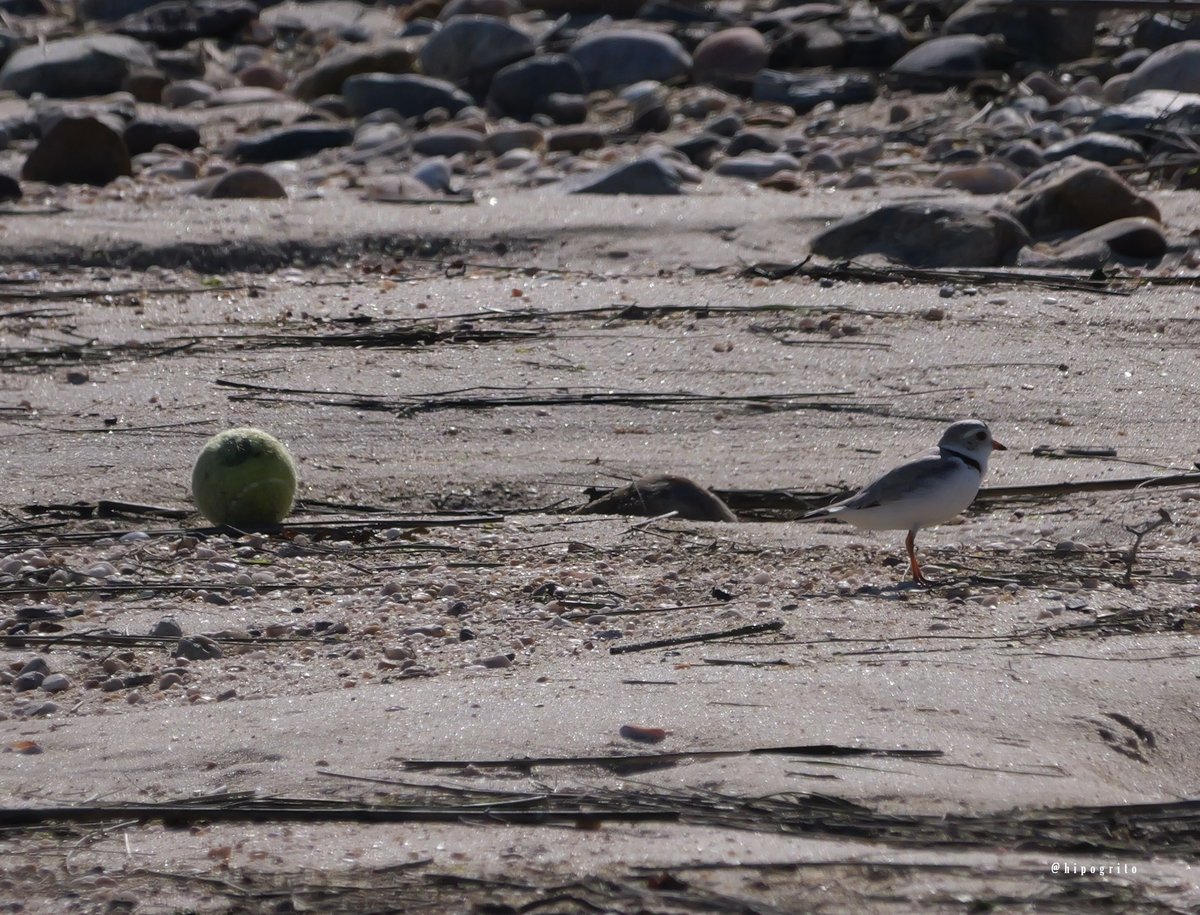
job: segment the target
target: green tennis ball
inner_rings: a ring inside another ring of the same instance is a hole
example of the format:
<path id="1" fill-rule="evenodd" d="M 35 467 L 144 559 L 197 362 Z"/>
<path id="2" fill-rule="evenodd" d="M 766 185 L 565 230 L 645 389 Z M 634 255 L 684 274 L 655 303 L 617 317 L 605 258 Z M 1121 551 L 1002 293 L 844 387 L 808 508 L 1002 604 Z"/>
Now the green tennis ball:
<path id="1" fill-rule="evenodd" d="M 192 494 L 198 510 L 213 523 L 247 527 L 277 524 L 291 511 L 297 487 L 297 476 L 294 462 L 284 445 L 269 434 L 254 428 L 235 428 L 218 434 L 208 441 L 195 462 L 192 475 Z"/>

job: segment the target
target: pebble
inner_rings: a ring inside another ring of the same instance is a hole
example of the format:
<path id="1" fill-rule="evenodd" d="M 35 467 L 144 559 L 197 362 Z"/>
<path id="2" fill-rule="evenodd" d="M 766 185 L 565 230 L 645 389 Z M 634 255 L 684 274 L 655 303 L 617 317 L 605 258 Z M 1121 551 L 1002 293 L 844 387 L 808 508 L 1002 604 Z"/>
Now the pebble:
<path id="1" fill-rule="evenodd" d="M 44 658 L 36 657 L 28 661 L 19 668 L 18 673 L 19 676 L 35 673 L 39 673 L 46 676 L 50 671 L 50 666 Z"/>
<path id="2" fill-rule="evenodd" d="M 43 717 L 51 715 L 59 711 L 60 706 L 51 700 L 38 703 L 36 702 L 21 706 L 16 709 L 16 713 L 23 717 Z"/>
<path id="3" fill-rule="evenodd" d="M 201 635 L 180 639 L 175 648 L 173 654 L 177 657 L 192 660 L 208 660 L 222 657 L 223 652 L 220 646 L 213 640 Z"/>
<path id="4" fill-rule="evenodd" d="M 914 266 L 941 267 L 997 266 L 1014 258 L 1017 251 L 1030 242 L 1028 232 L 1013 215 L 995 210 L 984 211 L 974 207 L 944 201 L 936 203 L 899 203 L 885 204 L 866 214 L 846 217 L 818 234 L 810 243 L 813 253 L 831 259 L 854 259 L 874 252 Z"/>
<path id="5" fill-rule="evenodd" d="M 71 687 L 71 681 L 66 675 L 59 673 L 47 675 L 40 684 L 43 691 L 50 693 L 65 691 Z"/>
<path id="6" fill-rule="evenodd" d="M 22 692 L 36 689 L 44 683 L 47 675 L 40 671 L 31 671 L 19 675 L 14 679 L 12 685 L 15 692 Z"/>
<path id="7" fill-rule="evenodd" d="M 505 654 L 498 654 L 479 659 L 474 662 L 476 665 L 491 669 L 502 669 L 512 667 L 515 655 Z"/>
<path id="8" fill-rule="evenodd" d="M 653 80 L 664 83 L 689 75 L 692 67 L 692 59 L 677 40 L 669 35 L 648 31 L 617 28 L 584 36 L 573 44 L 568 53 L 582 71 L 586 88 L 590 91 L 619 88 L 645 80 Z"/>
<path id="9" fill-rule="evenodd" d="M 149 635 L 156 638 L 179 638 L 184 634 L 181 625 L 174 618 L 168 617 L 164 617 L 155 623 L 150 630 Z"/>
<path id="10" fill-rule="evenodd" d="M 80 574 L 87 578 L 98 579 L 104 579 L 116 576 L 117 570 L 110 562 L 97 562 L 90 566 Z"/>

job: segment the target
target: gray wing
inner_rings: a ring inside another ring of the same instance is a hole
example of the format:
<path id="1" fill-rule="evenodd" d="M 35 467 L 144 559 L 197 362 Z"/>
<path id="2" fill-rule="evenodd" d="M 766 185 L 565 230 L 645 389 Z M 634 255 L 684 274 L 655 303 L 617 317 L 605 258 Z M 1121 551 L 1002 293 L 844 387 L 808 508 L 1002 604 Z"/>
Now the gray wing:
<path id="1" fill-rule="evenodd" d="M 927 489 L 938 485 L 939 481 L 960 468 L 955 459 L 943 457 L 936 449 L 887 472 L 850 497 L 828 508 L 832 509 L 844 509 L 861 510 L 884 504 L 899 502 L 918 495 Z"/>

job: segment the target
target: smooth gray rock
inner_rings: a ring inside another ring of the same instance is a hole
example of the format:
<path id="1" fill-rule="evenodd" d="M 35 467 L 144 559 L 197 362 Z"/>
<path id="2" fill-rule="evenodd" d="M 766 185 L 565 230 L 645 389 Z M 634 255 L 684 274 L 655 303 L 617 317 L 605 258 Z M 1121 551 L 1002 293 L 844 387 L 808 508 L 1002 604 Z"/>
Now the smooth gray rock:
<path id="1" fill-rule="evenodd" d="M 716 174 L 755 181 L 759 181 L 782 171 L 800 169 L 800 162 L 788 153 L 779 153 L 759 155 L 751 153 L 725 159 L 718 163 L 713 170 Z"/>
<path id="2" fill-rule="evenodd" d="M 1026 267 L 1049 268 L 1094 269 L 1116 261 L 1157 262 L 1167 253 L 1168 243 L 1161 225 L 1152 220 L 1143 218 L 1127 218 L 1113 221 L 1054 244 L 1045 244 L 1023 249 L 1018 258 L 1018 264 Z"/>
<path id="3" fill-rule="evenodd" d="M 1026 231 L 1015 219 L 1004 213 L 976 208 L 961 204 L 906 202 L 886 205 L 865 215 L 849 217 L 834 224 L 812 240 L 811 249 L 814 254 L 836 260 L 853 259 L 872 253 L 909 265 L 920 267 L 945 267 L 996 266 L 1012 263 L 1018 250 L 1031 241 Z"/>
<path id="4" fill-rule="evenodd" d="M 199 130 L 188 122 L 159 117 L 147 117 L 133 120 L 124 128 L 123 137 L 130 155 L 135 156 L 151 150 L 159 144 L 168 144 L 184 150 L 191 150 L 197 148 L 201 141 Z"/>
<path id="5" fill-rule="evenodd" d="M 430 37 L 422 49 L 419 56 L 422 72 L 431 77 L 447 80 L 471 89 L 486 88 L 493 75 L 499 70 L 534 53 L 535 45 L 529 35 L 502 19 L 490 16 L 458 16 L 449 20 L 442 29 Z"/>
<path id="6" fill-rule="evenodd" d="M 1157 221 L 1146 218 L 1123 218 L 1102 225 L 1076 236 L 1072 243 L 1079 244 L 1094 241 L 1102 241 L 1117 255 L 1129 258 L 1157 260 L 1166 254 L 1168 247 L 1168 241 L 1161 225 Z"/>
<path id="7" fill-rule="evenodd" d="M 321 122 L 307 122 L 276 128 L 240 138 L 230 144 L 229 155 L 235 162 L 260 164 L 274 161 L 302 159 L 327 149 L 350 145 L 354 140 L 354 130 L 347 125 L 338 125 Z"/>
<path id="8" fill-rule="evenodd" d="M 553 93 L 582 96 L 586 90 L 583 73 L 578 64 L 568 55 L 549 54 L 520 61 L 503 68 L 492 78 L 487 100 L 488 107 L 500 114 L 528 121 L 534 114 L 545 110 L 546 99 Z"/>
<path id="9" fill-rule="evenodd" d="M 599 172 L 583 175 L 564 183 L 564 187 L 571 193 L 588 194 L 625 194 L 659 196 L 684 194 L 683 177 L 674 165 L 657 156 L 649 155 Z"/>
<path id="10" fill-rule="evenodd" d="M 449 163 L 444 157 L 434 156 L 423 162 L 412 170 L 411 177 L 430 190 L 439 193 L 450 193 L 452 189 L 453 171 Z"/>
<path id="11" fill-rule="evenodd" d="M 1006 144 L 996 149 L 993 155 L 996 159 L 1004 160 L 1015 166 L 1023 172 L 1030 172 L 1044 165 L 1046 160 L 1042 151 L 1037 145 L 1027 139 L 1019 139 Z"/>
<path id="12" fill-rule="evenodd" d="M 1153 53 L 1131 73 L 1126 88 L 1127 98 L 1149 90 L 1167 90 L 1184 93 L 1200 93 L 1200 40 L 1189 40 L 1167 46 Z"/>
<path id="13" fill-rule="evenodd" d="M 474 131 L 458 128 L 438 128 L 416 134 L 412 139 L 412 150 L 419 155 L 451 157 L 458 154 L 481 152 L 484 148 L 484 136 Z"/>
<path id="14" fill-rule="evenodd" d="M 297 98 L 308 101 L 327 95 L 340 94 L 345 81 L 353 76 L 366 73 L 411 73 L 416 66 L 419 43 L 410 39 L 402 39 L 363 44 L 350 44 L 342 45 L 320 59 L 317 63 L 297 76 L 289 91 Z"/>
<path id="15" fill-rule="evenodd" d="M 661 33 L 630 29 L 612 29 L 589 35 L 577 41 L 569 50 L 569 55 L 581 68 L 588 90 L 614 89 L 645 80 L 653 80 L 665 83 L 687 76 L 691 70 L 693 60 L 676 38 Z"/>
<path id="16" fill-rule="evenodd" d="M 121 35 L 96 34 L 84 37 L 63 39 L 25 47 L 14 52 L 0 71 L 0 87 L 26 97 L 36 92 L 52 97 L 69 98 L 101 95 L 118 91 L 133 70 L 153 68 L 154 59 L 143 43 Z"/>
<path id="17" fill-rule="evenodd" d="M 1145 152 L 1136 141 L 1118 135 L 1100 132 L 1090 132 L 1052 145 L 1044 151 L 1046 161 L 1055 161 L 1073 156 L 1111 166 L 1116 166 L 1128 162 L 1139 163 L 1145 161 Z"/>
<path id="18" fill-rule="evenodd" d="M 473 103 L 471 96 L 446 81 L 413 74 L 392 74 L 372 73 L 353 76 L 346 80 L 342 90 L 348 109 L 356 118 L 382 109 L 394 109 L 403 118 L 420 118 L 433 108 L 445 108 L 452 116 Z"/>
<path id="19" fill-rule="evenodd" d="M 1162 90 L 1148 90 L 1127 98 L 1125 103 L 1108 108 L 1094 120 L 1092 130 L 1122 135 L 1138 133 L 1153 128 L 1168 131 L 1178 130 L 1188 132 L 1200 124 L 1200 94 Z"/>
<path id="20" fill-rule="evenodd" d="M 929 40 L 912 49 L 892 65 L 891 71 L 905 86 L 948 85 L 963 82 L 974 78 L 981 72 L 991 68 L 996 47 L 994 42 L 987 37 L 970 34 L 943 36 Z"/>

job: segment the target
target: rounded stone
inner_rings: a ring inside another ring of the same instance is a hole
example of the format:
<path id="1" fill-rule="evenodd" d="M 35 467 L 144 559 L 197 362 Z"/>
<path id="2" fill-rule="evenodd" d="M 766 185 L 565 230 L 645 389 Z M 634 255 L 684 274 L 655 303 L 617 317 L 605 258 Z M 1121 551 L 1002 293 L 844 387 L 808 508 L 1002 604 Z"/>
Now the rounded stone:
<path id="1" fill-rule="evenodd" d="M 554 92 L 582 97 L 586 89 L 582 70 L 572 58 L 561 54 L 550 54 L 522 60 L 504 67 L 496 73 L 491 82 L 487 99 L 488 107 L 500 114 L 526 121 L 544 108 L 545 99 Z"/>
<path id="2" fill-rule="evenodd" d="M 696 81 L 719 82 L 730 79 L 751 78 L 767 65 L 771 50 L 762 32 L 747 26 L 740 26 L 719 31 L 705 38 L 697 47 L 693 55 L 693 65 Z"/>
<path id="3" fill-rule="evenodd" d="M 72 684 L 67 676 L 60 673 L 56 673 L 45 677 L 41 684 L 41 690 L 51 693 L 64 691 L 70 688 Z"/>
<path id="4" fill-rule="evenodd" d="M 412 147 L 415 153 L 425 156 L 443 156 L 450 157 L 462 153 L 475 153 L 484 149 L 484 137 L 472 130 L 446 128 L 426 131 L 418 134 L 413 138 Z"/>
<path id="5" fill-rule="evenodd" d="M 1200 40 L 1190 40 L 1172 44 L 1155 52 L 1145 59 L 1131 74 L 1125 86 L 1126 97 L 1131 97 L 1144 91 L 1157 89 L 1188 93 L 1200 93 Z"/>
<path id="6" fill-rule="evenodd" d="M 461 84 L 480 82 L 481 86 L 468 85 L 469 88 L 485 88 L 495 72 L 521 58 L 533 54 L 536 45 L 527 34 L 500 17 L 478 16 L 457 16 L 449 20 L 443 28 L 429 38 L 420 52 L 419 58 L 422 71 L 426 76 Z"/>
<path id="7" fill-rule="evenodd" d="M 611 29 L 583 37 L 570 48 L 569 55 L 580 67 L 589 90 L 615 89 L 644 80 L 653 80 L 666 83 L 688 75 L 692 67 L 692 60 L 679 42 L 671 36 L 659 33 L 632 29 Z"/>
<path id="8" fill-rule="evenodd" d="M 475 103 L 472 97 L 447 81 L 414 74 L 399 74 L 367 73 L 349 77 L 342 86 L 342 93 L 347 107 L 353 116 L 361 117 L 383 109 L 393 109 L 401 118 L 421 118 L 434 109 L 443 109 L 452 115 Z"/>
<path id="9" fill-rule="evenodd" d="M 63 116 L 48 130 L 26 160 L 22 169 L 22 179 L 53 184 L 84 184 L 98 186 L 107 185 L 117 178 L 132 175 L 131 157 L 123 139 L 106 121 L 89 115 L 81 117 Z"/>
<path id="10" fill-rule="evenodd" d="M 243 166 L 229 171 L 210 181 L 201 182 L 201 194 L 211 199 L 285 199 L 288 195 L 280 182 L 262 169 L 255 166 Z"/>

